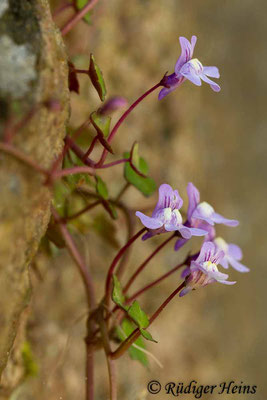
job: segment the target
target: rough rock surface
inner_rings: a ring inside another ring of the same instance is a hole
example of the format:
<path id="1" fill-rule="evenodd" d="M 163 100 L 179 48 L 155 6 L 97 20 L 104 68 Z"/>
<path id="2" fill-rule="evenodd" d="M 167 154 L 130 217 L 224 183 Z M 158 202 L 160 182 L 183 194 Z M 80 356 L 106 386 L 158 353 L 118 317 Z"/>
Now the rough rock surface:
<path id="1" fill-rule="evenodd" d="M 0 137 L 2 141 L 5 123 L 11 116 L 18 120 L 34 106 L 53 99 L 60 103 L 61 111 L 56 112 L 41 105 L 28 124 L 16 134 L 13 144 L 43 167 L 48 167 L 62 148 L 65 126 L 69 114 L 66 54 L 60 33 L 56 29 L 52 20 L 47 0 L 2 0 L 0 7 Z M 30 296 L 29 266 L 37 250 L 40 240 L 44 234 L 50 217 L 51 192 L 43 185 L 43 177 L 38 173 L 13 157 L 0 152 L 0 311 L 0 377 L 5 367 L 17 332 L 21 313 L 28 303 Z M 7 382 L 2 382 L 2 391 Z"/>

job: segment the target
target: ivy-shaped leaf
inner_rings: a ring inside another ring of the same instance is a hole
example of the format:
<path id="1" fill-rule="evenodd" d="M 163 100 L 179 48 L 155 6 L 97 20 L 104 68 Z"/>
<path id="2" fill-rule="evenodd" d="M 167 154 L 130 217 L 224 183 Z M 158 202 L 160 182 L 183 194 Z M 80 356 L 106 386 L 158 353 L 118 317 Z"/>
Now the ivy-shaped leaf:
<path id="1" fill-rule="evenodd" d="M 154 340 L 152 336 L 145 328 L 147 328 L 149 324 L 149 320 L 147 315 L 146 314 L 141 308 L 138 302 L 135 300 L 128 310 L 128 314 L 135 323 L 136 323 L 140 330 L 141 335 L 147 340 L 152 341 L 158 343 Z"/>
<path id="2" fill-rule="evenodd" d="M 128 310 L 128 314 L 131 318 L 137 324 L 140 329 L 148 327 L 149 323 L 149 320 L 146 314 L 141 308 L 138 302 L 138 301 L 135 300 L 132 304 Z"/>
<path id="3" fill-rule="evenodd" d="M 110 129 L 111 117 L 106 115 L 101 114 L 97 112 L 93 112 L 90 117 L 90 119 L 93 125 L 97 131 L 99 133 L 103 135 L 101 136 L 107 137 L 109 134 Z"/>
<path id="4" fill-rule="evenodd" d="M 82 9 L 87 4 L 89 0 L 75 0 L 75 4 L 78 11 Z M 83 19 L 87 24 L 91 25 L 92 23 L 91 19 L 92 13 L 92 11 L 89 11 L 83 18 Z"/>
<path id="5" fill-rule="evenodd" d="M 132 147 L 130 154 L 130 158 L 129 160 L 131 168 L 141 177 L 146 178 L 147 176 L 140 171 L 140 159 L 138 149 L 139 151 L 139 146 L 137 142 L 135 142 Z"/>
<path id="6" fill-rule="evenodd" d="M 103 115 L 96 113 L 98 112 L 93 112 L 90 117 L 90 120 L 92 124 L 96 130 L 98 139 L 105 149 L 109 152 L 113 154 L 113 151 L 111 146 L 107 140 L 106 139 L 109 133 L 110 128 L 110 124 L 111 118 L 107 116 L 101 116 Z"/>
<path id="7" fill-rule="evenodd" d="M 133 145 L 131 152 L 131 160 L 133 165 L 138 169 L 139 169 L 140 158 L 139 157 L 139 145 L 136 141 Z"/>
<path id="8" fill-rule="evenodd" d="M 62 181 L 57 181 L 54 183 L 53 190 L 53 205 L 61 217 L 64 217 L 66 213 L 66 202 L 69 197 L 70 196 L 72 191 L 68 184 L 61 180 Z"/>
<path id="9" fill-rule="evenodd" d="M 157 187 L 155 182 L 152 178 L 148 177 L 143 177 L 139 175 L 134 170 L 130 164 L 130 162 L 126 162 L 125 164 L 124 171 L 125 180 L 134 186 L 142 193 L 147 197 L 148 197 L 153 194 Z M 143 175 L 147 175 L 148 171 L 148 166 L 145 160 L 141 157 L 139 159 L 139 168 L 138 168 Z M 128 152 L 124 153 L 124 158 L 130 158 L 130 154 L 131 153 Z"/>
<path id="10" fill-rule="evenodd" d="M 112 299 L 114 302 L 114 303 L 123 308 L 124 308 L 125 297 L 123 294 L 122 288 L 120 283 L 116 275 L 113 275 L 113 286 Z"/>
<path id="11" fill-rule="evenodd" d="M 96 90 L 102 102 L 103 101 L 105 100 L 106 91 L 106 88 L 103 76 L 101 71 L 99 67 L 96 63 L 93 54 L 90 55 L 89 75 L 90 79 Z"/>
<path id="12" fill-rule="evenodd" d="M 157 342 L 148 331 L 144 329 L 140 329 L 140 331 L 143 337 L 147 340 L 157 343 Z"/>
<path id="13" fill-rule="evenodd" d="M 97 192 L 103 199 L 107 200 L 109 196 L 107 186 L 105 182 L 98 176 L 95 176 L 96 180 L 96 190 Z"/>
<path id="14" fill-rule="evenodd" d="M 149 363 L 146 354 L 141 350 L 146 348 L 143 340 L 142 337 L 140 337 L 133 343 L 141 349 L 139 349 L 131 345 L 128 351 L 130 356 L 132 360 L 137 360 L 143 365 L 148 368 Z M 117 327 L 116 331 L 118 336 L 121 341 L 123 341 L 133 332 L 135 328 L 131 321 L 127 320 L 129 319 L 124 319 L 122 322 L 121 328 Z"/>

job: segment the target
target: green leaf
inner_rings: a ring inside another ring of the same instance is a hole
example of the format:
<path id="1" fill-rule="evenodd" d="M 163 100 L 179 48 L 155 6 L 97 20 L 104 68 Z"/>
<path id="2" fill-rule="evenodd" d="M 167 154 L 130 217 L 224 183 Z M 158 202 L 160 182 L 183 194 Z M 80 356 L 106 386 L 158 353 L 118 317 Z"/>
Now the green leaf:
<path id="1" fill-rule="evenodd" d="M 109 196 L 107 187 L 105 182 L 98 176 L 96 176 L 96 188 L 97 192 L 103 199 L 107 200 Z"/>
<path id="2" fill-rule="evenodd" d="M 158 342 L 154 339 L 153 338 L 151 334 L 146 330 L 142 329 L 140 329 L 140 331 L 143 337 L 147 340 L 157 343 Z"/>
<path id="3" fill-rule="evenodd" d="M 84 183 L 89 184 L 91 184 L 90 178 L 88 174 L 86 173 L 78 173 L 80 174 L 67 175 L 66 178 L 69 184 L 71 189 L 76 189 L 77 186 L 79 186 Z M 71 157 L 65 157 L 64 162 L 64 168 L 70 168 L 76 166 L 84 166 L 84 165 L 80 159 L 72 152 L 71 153 Z"/>
<path id="4" fill-rule="evenodd" d="M 105 209 L 109 214 L 112 219 L 116 220 L 118 218 L 118 214 L 116 209 L 112 203 L 111 202 L 104 199 L 102 204 Z"/>
<path id="5" fill-rule="evenodd" d="M 77 9 L 80 10 L 87 4 L 89 0 L 75 0 L 76 6 Z M 92 13 L 92 11 L 89 11 L 83 18 L 83 19 L 87 24 L 91 25 L 92 23 L 91 19 Z"/>
<path id="6" fill-rule="evenodd" d="M 135 346 L 136 344 L 140 349 L 137 348 L 132 345 L 130 347 L 128 351 L 131 358 L 131 359 L 136 360 L 140 362 L 146 367 L 148 367 L 149 363 L 146 355 L 141 349 L 145 349 L 145 345 L 143 340 L 141 336 L 134 342 Z M 116 331 L 118 336 L 121 341 L 123 341 L 133 332 L 135 328 L 131 321 L 127 320 L 129 319 L 124 319 L 122 323 L 121 327 L 117 327 Z"/>
<path id="7" fill-rule="evenodd" d="M 113 275 L 113 287 L 112 298 L 114 302 L 115 303 L 119 306 L 123 308 L 124 308 L 125 297 L 124 297 L 121 285 L 116 275 Z"/>
<path id="8" fill-rule="evenodd" d="M 149 320 L 146 314 L 141 308 L 138 302 L 135 300 L 128 310 L 128 315 L 135 321 L 139 328 L 144 328 L 148 327 L 149 323 Z"/>
<path id="9" fill-rule="evenodd" d="M 62 181 L 56 181 L 53 187 L 53 195 L 54 193 L 53 200 L 53 204 L 60 216 L 63 217 L 65 216 L 67 200 L 71 194 L 71 190 L 68 184 L 61 180 Z"/>
<path id="10" fill-rule="evenodd" d="M 106 93 L 106 88 L 104 80 L 102 73 L 100 69 L 96 63 L 93 54 L 90 55 L 89 75 L 91 81 L 99 95 L 99 96 L 102 102 L 103 100 L 104 102 Z"/>
<path id="11" fill-rule="evenodd" d="M 111 118 L 110 116 L 106 116 L 102 114 L 96 113 L 98 112 L 93 112 L 90 118 L 93 125 L 97 131 L 97 132 L 102 134 L 105 138 L 106 137 L 109 135 L 110 129 Z"/>
<path id="12" fill-rule="evenodd" d="M 139 175 L 134 171 L 129 162 L 126 162 L 125 165 L 124 170 L 124 174 L 125 178 L 128 182 L 134 186 L 147 197 L 148 197 L 153 194 L 157 187 L 155 182 L 152 178 L 148 177 L 143 177 Z M 138 169 L 142 174 L 147 175 L 148 171 L 148 166 L 145 160 L 141 157 L 139 159 L 139 164 Z M 124 154 L 124 158 L 128 158 L 130 157 L 130 153 L 128 152 Z"/>
<path id="13" fill-rule="evenodd" d="M 139 155 L 139 145 L 136 141 L 133 145 L 131 152 L 131 159 L 134 166 L 138 169 L 139 169 L 140 158 Z"/>
<path id="14" fill-rule="evenodd" d="M 106 116 L 102 116 L 96 112 L 95 112 L 91 114 L 90 119 L 90 120 L 92 124 L 96 130 L 98 139 L 103 146 L 106 150 L 113 154 L 113 151 L 111 146 L 107 140 L 104 138 L 109 135 L 111 117 Z"/>
<path id="15" fill-rule="evenodd" d="M 21 351 L 23 363 L 25 371 L 25 375 L 28 376 L 36 376 L 38 373 L 38 366 L 35 361 L 33 356 L 31 348 L 30 343 L 26 341 L 26 342 L 23 343 Z"/>

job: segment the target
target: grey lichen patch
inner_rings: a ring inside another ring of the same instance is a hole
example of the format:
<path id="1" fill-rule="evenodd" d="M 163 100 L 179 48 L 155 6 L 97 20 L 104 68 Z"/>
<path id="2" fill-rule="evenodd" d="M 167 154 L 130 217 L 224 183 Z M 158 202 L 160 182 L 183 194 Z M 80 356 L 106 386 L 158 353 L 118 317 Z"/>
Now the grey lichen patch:
<path id="1" fill-rule="evenodd" d="M 36 55 L 32 53 L 27 45 L 18 45 L 7 35 L 0 36 L 0 89 L 1 95 L 12 95 L 13 99 L 18 99 L 27 94 L 31 89 L 31 84 L 36 78 Z"/>
<path id="2" fill-rule="evenodd" d="M 1 0 L 0 5 L 0 19 L 2 15 L 7 11 L 9 4 L 8 5 L 8 0 Z"/>

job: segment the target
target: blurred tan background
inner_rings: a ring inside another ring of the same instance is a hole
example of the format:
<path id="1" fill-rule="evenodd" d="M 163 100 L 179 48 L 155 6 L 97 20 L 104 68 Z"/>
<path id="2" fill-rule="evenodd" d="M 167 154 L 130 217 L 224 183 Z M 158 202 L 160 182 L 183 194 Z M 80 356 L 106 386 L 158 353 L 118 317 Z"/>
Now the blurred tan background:
<path id="1" fill-rule="evenodd" d="M 190 38 L 194 33 L 198 38 L 194 55 L 205 65 L 217 65 L 221 73 L 220 84 L 223 90 L 217 95 L 205 84 L 199 88 L 188 82 L 159 103 L 156 94 L 151 95 L 129 118 L 119 132 L 113 146 L 119 157 L 137 139 L 140 144 L 140 152 L 149 162 L 151 174 L 158 184 L 166 182 L 179 189 L 186 203 L 186 184 L 191 180 L 201 190 L 201 198 L 213 204 L 217 211 L 228 217 L 240 219 L 240 226 L 234 229 L 218 227 L 218 233 L 228 241 L 239 244 L 244 252 L 243 263 L 251 268 L 250 274 L 241 274 L 231 269 L 230 276 L 238 283 L 233 287 L 215 284 L 173 302 L 151 328 L 152 335 L 160 342 L 147 347 L 163 363 L 163 370 L 151 359 L 149 371 L 126 356 L 119 360 L 119 399 L 166 399 L 165 395 L 147 395 L 146 385 L 150 379 L 158 379 L 163 385 L 169 381 L 188 382 L 194 379 L 203 384 L 215 384 L 232 380 L 258 386 L 256 395 L 220 395 L 220 400 L 249 399 L 265 400 L 267 396 L 266 377 L 266 227 L 266 130 L 267 126 L 266 111 L 266 2 L 243 0 L 206 1 L 170 0 L 100 0 L 93 14 L 93 24 L 90 28 L 81 22 L 65 40 L 71 56 L 84 55 L 73 59 L 79 67 L 87 67 L 87 54 L 93 53 L 104 74 L 109 95 L 123 95 L 131 102 L 160 79 L 166 71 L 172 72 L 180 50 L 178 39 L 180 35 Z M 65 251 L 58 254 L 49 265 L 41 255 L 39 261 L 43 282 L 32 276 L 35 289 L 29 329 L 29 334 L 40 371 L 37 377 L 27 382 L 17 395 L 17 399 L 84 399 L 84 346 L 82 340 L 85 326 L 83 288 L 75 268 Z M 97 283 L 98 297 L 102 296 L 104 274 L 116 251 L 110 244 L 103 243 L 96 231 L 91 231 L 85 239 L 77 238 L 88 259 Z M 86 77 L 80 77 L 81 95 L 72 94 L 72 127 L 78 126 L 88 114 L 99 105 L 97 96 Z M 143 279 L 137 282 L 136 288 L 154 279 L 178 263 L 182 258 L 170 245 L 148 267 Z M 140 299 L 146 311 L 151 314 L 181 280 L 178 274 Z M 160 237 L 144 243 L 137 242 L 130 260 L 129 270 L 133 270 L 164 238 Z M 97 353 L 97 400 L 107 399 L 105 358 Z M 114 195 L 122 186 L 122 166 L 102 173 Z M 123 198 L 134 208 L 153 205 L 157 196 L 146 200 L 132 187 Z M 121 218 L 115 225 L 115 238 L 122 244 L 125 240 L 125 230 Z M 92 214 L 92 219 L 102 213 L 98 210 Z M 216 394 L 203 399 L 218 399 Z M 186 399 L 191 400 L 193 396 L 187 395 Z"/>

